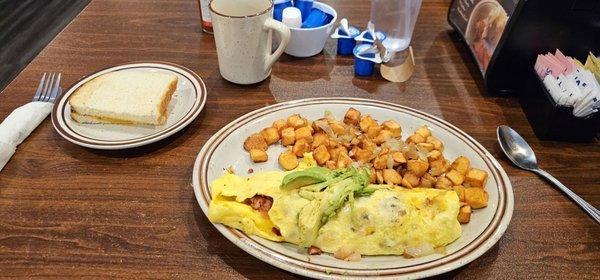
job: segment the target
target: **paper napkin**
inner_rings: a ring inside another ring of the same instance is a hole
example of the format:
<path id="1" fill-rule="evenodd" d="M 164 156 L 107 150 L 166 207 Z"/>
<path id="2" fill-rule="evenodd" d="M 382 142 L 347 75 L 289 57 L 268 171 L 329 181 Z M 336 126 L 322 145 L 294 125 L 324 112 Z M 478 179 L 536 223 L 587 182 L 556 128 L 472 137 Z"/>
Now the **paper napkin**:
<path id="1" fill-rule="evenodd" d="M 0 125 L 0 172 L 15 152 L 18 145 L 23 142 L 38 125 L 50 114 L 53 104 L 46 102 L 32 102 L 15 109 Z"/>

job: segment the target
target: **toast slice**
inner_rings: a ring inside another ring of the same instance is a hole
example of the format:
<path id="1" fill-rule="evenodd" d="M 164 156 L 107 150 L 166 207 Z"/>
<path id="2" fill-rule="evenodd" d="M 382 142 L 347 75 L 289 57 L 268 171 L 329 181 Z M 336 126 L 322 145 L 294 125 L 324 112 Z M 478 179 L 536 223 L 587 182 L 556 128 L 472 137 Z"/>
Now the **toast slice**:
<path id="1" fill-rule="evenodd" d="M 167 108 L 171 98 L 177 86 L 178 77 L 173 74 L 145 71 L 124 70 L 109 73 L 99 76 L 89 81 L 80 87 L 70 96 L 69 101 L 71 108 L 71 116 L 73 120 L 82 123 L 134 124 L 140 124 L 161 125 L 166 123 L 167 115 Z"/>

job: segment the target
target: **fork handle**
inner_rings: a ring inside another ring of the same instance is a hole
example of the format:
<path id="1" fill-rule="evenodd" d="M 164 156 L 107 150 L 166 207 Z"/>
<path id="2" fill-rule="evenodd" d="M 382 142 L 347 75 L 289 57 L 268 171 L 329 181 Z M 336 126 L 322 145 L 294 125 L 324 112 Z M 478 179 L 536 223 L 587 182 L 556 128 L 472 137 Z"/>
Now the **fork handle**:
<path id="1" fill-rule="evenodd" d="M 560 190 L 570 198 L 593 219 L 600 225 L 600 211 L 576 194 L 563 184 L 557 179 L 547 172 L 541 169 L 534 170 L 534 172 L 541 176 L 545 178 L 556 186 Z"/>

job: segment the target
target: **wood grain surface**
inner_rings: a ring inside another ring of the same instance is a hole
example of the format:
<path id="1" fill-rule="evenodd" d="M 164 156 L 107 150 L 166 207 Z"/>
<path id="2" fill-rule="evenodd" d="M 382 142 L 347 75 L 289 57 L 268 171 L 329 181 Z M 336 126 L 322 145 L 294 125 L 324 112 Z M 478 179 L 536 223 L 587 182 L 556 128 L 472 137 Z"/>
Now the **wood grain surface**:
<path id="1" fill-rule="evenodd" d="M 496 126 L 506 123 L 519 131 L 533 147 L 542 166 L 596 207 L 600 207 L 600 145 L 537 141 L 516 97 L 491 97 L 483 88 L 480 74 L 464 47 L 451 32 L 446 17 L 449 0 L 424 0 L 414 36 L 416 72 L 412 79 L 402 85 L 386 82 L 376 75 L 370 78 L 358 78 L 353 75 L 352 58 L 335 57 L 335 42 L 330 40 L 322 54 L 303 60 L 284 55 L 275 65 L 271 77 L 256 86 L 235 86 L 220 77 L 213 37 L 201 31 L 198 2 L 191 0 L 95 0 L 49 44 L 0 95 L 0 119 L 6 117 L 12 110 L 29 101 L 44 70 L 63 72 L 64 88 L 90 72 L 112 65 L 141 60 L 158 60 L 181 64 L 197 72 L 204 80 L 208 89 L 208 101 L 204 111 L 187 129 L 159 143 L 131 150 L 106 152 L 82 148 L 63 140 L 54 130 L 48 118 L 20 147 L 0 175 L 0 277 L 15 278 L 88 278 L 271 279 L 290 279 L 299 277 L 266 264 L 240 250 L 216 231 L 198 207 L 190 184 L 194 159 L 204 142 L 217 130 L 240 115 L 268 104 L 307 97 L 330 96 L 349 96 L 385 100 L 412 107 L 443 118 L 473 136 L 497 158 L 510 176 L 515 195 L 515 211 L 507 232 L 491 250 L 473 262 L 439 278 L 482 279 L 598 279 L 600 268 L 600 228 L 568 199 L 541 178 L 513 167 L 502 154 L 496 140 Z M 370 1 L 329 1 L 340 13 L 354 23 L 364 25 L 368 19 Z"/>

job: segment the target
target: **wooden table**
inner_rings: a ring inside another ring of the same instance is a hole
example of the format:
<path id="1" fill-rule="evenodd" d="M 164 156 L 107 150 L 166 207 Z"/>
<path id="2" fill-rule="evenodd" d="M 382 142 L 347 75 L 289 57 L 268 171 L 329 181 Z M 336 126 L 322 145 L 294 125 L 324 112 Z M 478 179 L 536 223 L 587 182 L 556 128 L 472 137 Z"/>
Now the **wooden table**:
<path id="1" fill-rule="evenodd" d="M 442 276 L 474 279 L 497 278 L 546 278 L 597 279 L 600 275 L 600 228 L 564 196 L 543 180 L 530 173 L 514 168 L 502 154 L 496 141 L 496 126 L 506 123 L 519 131 L 532 145 L 542 166 L 596 207 L 600 207 L 600 145 L 537 141 L 516 98 L 494 97 L 486 93 L 477 69 L 466 50 L 451 33 L 446 18 L 449 0 L 424 0 L 414 36 L 417 68 L 413 78 L 403 85 L 387 82 L 378 77 L 358 78 L 353 75 L 353 60 L 335 56 L 335 42 L 329 41 L 323 53 L 307 60 L 284 56 L 275 64 L 271 78 L 255 86 L 237 86 L 223 80 L 219 74 L 213 37 L 201 31 L 197 0 L 108 0 L 92 2 L 0 95 L 0 120 L 30 99 L 43 71 L 61 71 L 65 87 L 93 71 L 116 64 L 142 60 L 159 60 L 181 64 L 195 71 L 205 80 L 209 94 L 204 112 L 185 130 L 159 143 L 133 150 L 108 152 L 85 149 L 63 140 L 54 130 L 48 118 L 19 148 L 16 154 L 0 174 L 0 276 L 25 278 L 30 276 L 49 277 L 186 278 L 205 279 L 254 278 L 287 279 L 296 276 L 268 265 L 243 252 L 219 234 L 208 221 L 196 203 L 191 186 L 192 167 L 196 155 L 205 141 L 221 127 L 242 114 L 269 104 L 301 98 L 323 96 L 349 96 L 386 100 L 409 106 L 443 118 L 469 133 L 497 157 L 511 178 L 515 195 L 515 212 L 506 234 L 489 252 L 465 267 Z M 340 15 L 348 16 L 351 22 L 363 24 L 368 20 L 369 1 L 331 1 Z"/>

